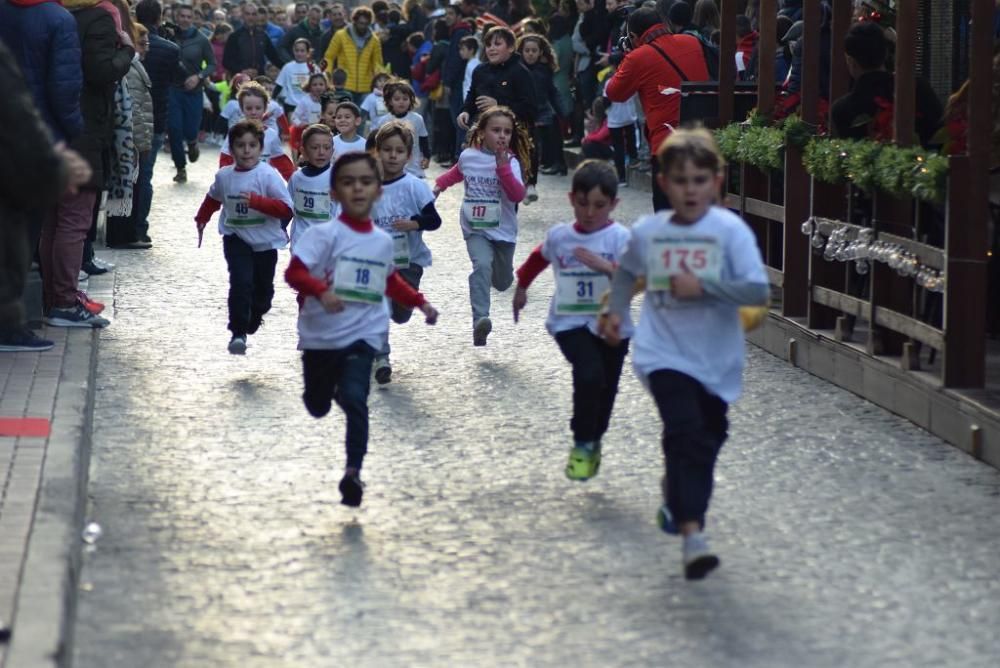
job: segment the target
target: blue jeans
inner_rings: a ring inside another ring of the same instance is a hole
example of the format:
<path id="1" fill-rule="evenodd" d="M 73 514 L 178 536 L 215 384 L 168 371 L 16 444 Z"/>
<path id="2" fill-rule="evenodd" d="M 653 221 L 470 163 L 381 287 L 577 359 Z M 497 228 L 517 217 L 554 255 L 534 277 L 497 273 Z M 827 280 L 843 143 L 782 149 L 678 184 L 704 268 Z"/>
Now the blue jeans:
<path id="1" fill-rule="evenodd" d="M 663 424 L 662 444 L 666 467 L 663 485 L 664 499 L 676 523 L 698 521 L 703 527 L 713 487 L 714 467 L 720 450 L 727 437 L 728 426 L 727 415 L 728 405 L 720 398 L 708 392 L 700 382 L 685 374 L 672 370 L 658 370 L 649 375 L 649 387 L 657 405 Z"/>
<path id="2" fill-rule="evenodd" d="M 456 119 L 462 110 L 464 99 L 461 95 L 461 84 L 457 87 L 453 87 L 451 93 L 449 100 L 449 110 L 456 135 L 454 154 L 454 158 L 457 160 L 463 148 L 468 131 L 459 127 Z"/>
<path id="3" fill-rule="evenodd" d="M 370 378 L 375 352 L 371 346 L 362 341 L 357 341 L 342 349 L 321 349 L 305 350 L 302 355 L 304 387 L 303 400 L 309 413 L 318 418 L 327 415 L 334 400 L 344 412 L 347 420 L 345 440 L 347 467 L 361 469 L 367 449 L 369 426 L 369 417 L 367 401 L 370 388 Z"/>
<path id="4" fill-rule="evenodd" d="M 179 170 L 186 167 L 185 142 L 190 143 L 197 141 L 202 119 L 203 105 L 203 93 L 200 87 L 193 91 L 187 91 L 172 86 L 169 91 L 168 124 L 171 154 L 175 167 Z"/>

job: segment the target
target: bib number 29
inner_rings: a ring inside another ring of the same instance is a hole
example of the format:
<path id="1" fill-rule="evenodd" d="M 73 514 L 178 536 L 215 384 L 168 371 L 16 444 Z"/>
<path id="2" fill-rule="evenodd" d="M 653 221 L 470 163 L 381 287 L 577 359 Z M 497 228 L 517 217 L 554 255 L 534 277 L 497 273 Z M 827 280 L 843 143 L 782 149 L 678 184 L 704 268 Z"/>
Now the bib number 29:
<path id="1" fill-rule="evenodd" d="M 315 206 L 315 201 L 314 197 L 308 196 L 303 196 L 303 206 L 308 209 L 313 209 Z"/>

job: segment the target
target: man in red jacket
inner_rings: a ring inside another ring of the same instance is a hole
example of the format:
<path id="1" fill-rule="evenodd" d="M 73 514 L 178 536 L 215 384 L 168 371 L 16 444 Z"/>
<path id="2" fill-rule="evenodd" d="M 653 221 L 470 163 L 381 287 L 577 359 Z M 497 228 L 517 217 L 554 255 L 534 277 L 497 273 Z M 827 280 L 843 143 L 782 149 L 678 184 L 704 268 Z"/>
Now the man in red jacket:
<path id="1" fill-rule="evenodd" d="M 670 34 L 655 9 L 642 8 L 632 13 L 628 21 L 628 37 L 633 47 L 624 57 L 618 69 L 608 84 L 605 95 L 613 102 L 625 102 L 637 92 L 646 118 L 647 136 L 653 154 L 680 122 L 680 90 L 682 81 L 705 81 L 710 79 L 701 43 L 694 36 Z M 667 197 L 654 185 L 653 200 L 654 210 L 661 210 L 669 207 Z M 653 184 L 659 168 L 655 158 L 653 162 Z"/>

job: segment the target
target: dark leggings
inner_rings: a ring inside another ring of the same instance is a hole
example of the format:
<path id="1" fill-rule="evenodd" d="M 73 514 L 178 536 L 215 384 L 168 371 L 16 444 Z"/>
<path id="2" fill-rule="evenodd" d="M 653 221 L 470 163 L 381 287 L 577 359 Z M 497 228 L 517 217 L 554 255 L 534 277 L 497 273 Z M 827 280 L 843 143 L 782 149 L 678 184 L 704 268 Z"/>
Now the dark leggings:
<path id="1" fill-rule="evenodd" d="M 599 440 L 607 430 L 619 384 L 623 363 L 628 351 L 629 341 L 624 339 L 618 347 L 611 346 L 585 328 L 581 327 L 556 334 L 555 338 L 565 357 L 572 365 L 573 388 L 573 414 L 570 425 L 575 441 L 590 442 Z"/>
<path id="2" fill-rule="evenodd" d="M 629 125 L 618 128 L 609 128 L 612 141 L 612 145 L 614 154 L 614 161 L 619 181 L 625 181 L 627 176 L 626 171 L 625 159 L 627 155 L 633 165 L 637 160 L 637 148 L 635 130 L 635 125 Z"/>

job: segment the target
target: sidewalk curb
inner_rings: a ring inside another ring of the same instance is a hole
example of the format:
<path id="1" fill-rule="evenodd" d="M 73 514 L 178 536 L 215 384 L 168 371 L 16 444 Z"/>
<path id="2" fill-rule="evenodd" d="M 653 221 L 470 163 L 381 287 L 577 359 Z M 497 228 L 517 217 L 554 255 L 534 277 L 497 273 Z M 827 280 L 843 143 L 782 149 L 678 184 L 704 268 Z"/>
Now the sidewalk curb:
<path id="1" fill-rule="evenodd" d="M 80 532 L 86 510 L 96 373 L 100 330 L 75 330 L 70 332 L 56 397 L 52 430 L 45 458 L 18 595 L 12 634 L 4 664 L 6 668 L 47 668 L 70 665 L 78 581 L 82 558 Z"/>

